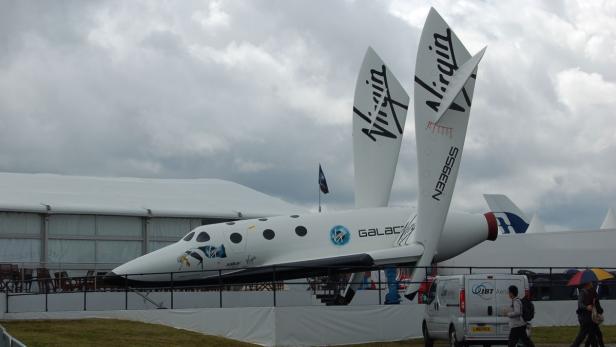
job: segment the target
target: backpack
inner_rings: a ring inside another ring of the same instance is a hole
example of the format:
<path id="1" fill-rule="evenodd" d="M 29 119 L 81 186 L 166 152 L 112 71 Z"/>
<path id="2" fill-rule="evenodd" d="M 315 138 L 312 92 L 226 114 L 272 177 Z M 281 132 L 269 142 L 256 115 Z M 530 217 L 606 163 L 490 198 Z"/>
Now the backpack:
<path id="1" fill-rule="evenodd" d="M 531 300 L 530 300 L 526 297 L 525 297 L 521 299 L 522 307 L 522 315 L 521 313 L 522 319 L 526 322 L 527 322 L 531 321 L 534 317 L 535 312 L 534 305 Z"/>

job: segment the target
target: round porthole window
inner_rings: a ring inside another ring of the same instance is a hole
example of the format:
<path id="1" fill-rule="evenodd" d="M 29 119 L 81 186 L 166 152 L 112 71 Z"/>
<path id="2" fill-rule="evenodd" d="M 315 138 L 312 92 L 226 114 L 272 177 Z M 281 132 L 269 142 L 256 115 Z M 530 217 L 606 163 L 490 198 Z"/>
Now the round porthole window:
<path id="1" fill-rule="evenodd" d="M 230 236 L 230 241 L 236 244 L 241 242 L 242 240 L 242 235 L 238 233 L 232 233 Z"/>
<path id="2" fill-rule="evenodd" d="M 274 231 L 270 229 L 267 229 L 263 231 L 263 237 L 268 240 L 272 240 L 275 236 L 275 235 Z"/>
<path id="3" fill-rule="evenodd" d="M 260 218 L 257 220 L 262 221 L 266 221 L 269 219 L 265 218 Z"/>
<path id="4" fill-rule="evenodd" d="M 210 240 L 210 237 L 208 233 L 206 232 L 202 232 L 200 233 L 199 233 L 196 239 L 197 242 L 206 242 Z"/>
<path id="5" fill-rule="evenodd" d="M 295 229 L 295 233 L 299 236 L 303 237 L 304 236 L 307 234 L 307 229 L 303 226 L 297 226 Z"/>
<path id="6" fill-rule="evenodd" d="M 289 217 L 294 218 L 299 218 L 299 215 L 292 215 Z"/>

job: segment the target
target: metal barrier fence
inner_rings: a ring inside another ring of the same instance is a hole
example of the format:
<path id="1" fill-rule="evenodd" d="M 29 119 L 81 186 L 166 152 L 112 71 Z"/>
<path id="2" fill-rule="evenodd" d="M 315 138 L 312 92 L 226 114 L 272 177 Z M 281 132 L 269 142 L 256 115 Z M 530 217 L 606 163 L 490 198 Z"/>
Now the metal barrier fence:
<path id="1" fill-rule="evenodd" d="M 0 347 L 27 347 L 26 345 L 8 333 L 4 327 L 0 325 Z"/>
<path id="2" fill-rule="evenodd" d="M 385 291 L 392 285 L 396 286 L 395 291 L 402 290 L 411 283 L 408 279 L 414 267 L 396 267 L 396 282 L 387 281 L 383 273 L 388 267 L 327 267 L 306 269 L 307 273 L 317 273 L 321 275 L 291 280 L 281 280 L 291 269 L 297 273 L 304 271 L 299 267 L 276 266 L 268 268 L 260 268 L 263 275 L 259 281 L 245 280 L 230 276 L 229 270 L 189 271 L 123 275 L 120 280 L 113 281 L 101 274 L 52 278 L 48 275 L 25 280 L 5 279 L 0 284 L 5 294 L 6 312 L 23 312 L 25 302 L 39 302 L 32 310 L 41 311 L 72 310 L 86 310 L 217 307 L 260 306 L 277 306 L 335 304 L 334 298 L 341 293 L 348 284 L 351 273 L 361 273 L 352 283 L 359 285 L 355 300 L 365 304 L 384 304 Z M 573 300 L 577 298 L 577 288 L 567 286 L 567 282 L 577 270 L 586 268 L 568 267 L 503 268 L 499 267 L 439 267 L 428 267 L 426 273 L 435 274 L 467 274 L 490 273 L 522 274 L 528 276 L 531 296 L 534 300 Z M 602 299 L 616 299 L 616 280 L 609 280 L 601 283 L 599 294 Z M 167 279 L 154 284 L 138 281 L 154 275 L 160 275 Z M 201 278 L 200 282 L 179 280 L 180 276 L 197 275 Z M 427 277 L 417 284 L 422 282 L 424 291 L 431 279 Z M 602 267 L 615 274 L 616 268 Z M 144 301 L 136 305 L 135 299 Z M 59 302 L 70 303 L 63 307 Z"/>

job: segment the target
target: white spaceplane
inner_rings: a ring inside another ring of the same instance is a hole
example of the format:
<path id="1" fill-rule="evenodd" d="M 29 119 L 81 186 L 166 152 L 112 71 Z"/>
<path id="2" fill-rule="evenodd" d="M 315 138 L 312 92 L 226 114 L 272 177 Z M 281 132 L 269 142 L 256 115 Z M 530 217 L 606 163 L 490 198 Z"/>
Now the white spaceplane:
<path id="1" fill-rule="evenodd" d="M 425 268 L 434 262 L 451 258 L 486 240 L 495 240 L 498 233 L 497 221 L 493 213 L 480 214 L 448 213 L 461 160 L 478 66 L 486 48 L 472 57 L 455 34 L 435 10 L 431 8 L 420 38 L 414 80 L 414 111 L 419 191 L 417 209 L 387 207 L 399 154 L 409 101 L 409 97 L 399 82 L 375 52 L 369 47 L 364 58 L 356 85 L 353 109 L 353 144 L 355 175 L 355 209 L 350 211 L 284 216 L 230 222 L 197 227 L 176 243 L 142 256 L 113 269 L 108 278 L 124 278 L 137 285 L 160 284 L 173 280 L 176 285 L 183 283 L 208 283 L 292 279 L 382 265 L 414 266 L 412 281 L 405 294 L 411 300 L 425 277 Z M 343 296 L 351 300 L 354 289 L 351 281 Z"/>

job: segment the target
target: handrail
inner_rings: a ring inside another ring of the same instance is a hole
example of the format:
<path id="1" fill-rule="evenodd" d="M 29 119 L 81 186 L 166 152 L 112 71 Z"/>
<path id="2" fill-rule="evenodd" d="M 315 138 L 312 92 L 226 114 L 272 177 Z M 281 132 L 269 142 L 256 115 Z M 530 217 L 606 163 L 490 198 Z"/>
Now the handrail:
<path id="1" fill-rule="evenodd" d="M 0 342 L 0 347 L 27 347 L 26 345 L 14 337 L 1 325 L 0 326 L 0 335 L 1 333 Z"/>
<path id="2" fill-rule="evenodd" d="M 83 293 L 83 311 L 88 310 L 88 294 L 102 292 L 124 293 L 124 309 L 129 309 L 129 293 L 137 294 L 157 308 L 174 308 L 174 292 L 204 292 L 217 293 L 219 298 L 218 306 L 223 308 L 223 292 L 234 291 L 266 291 L 270 293 L 273 307 L 279 305 L 278 299 L 286 294 L 281 294 L 293 286 L 301 286 L 317 299 L 339 295 L 349 282 L 349 274 L 356 272 L 378 271 L 378 276 L 372 276 L 374 288 L 363 288 L 378 290 L 378 303 L 382 304 L 381 291 L 391 284 L 381 278 L 381 272 L 385 267 L 348 266 L 308 267 L 312 270 L 318 269 L 322 275 L 292 280 L 282 280 L 283 271 L 288 268 L 295 270 L 305 267 L 277 265 L 265 268 L 270 270 L 271 274 L 262 281 L 226 279 L 223 270 L 199 270 L 132 274 L 120 276 L 124 281 L 118 284 L 106 283 L 104 275 L 80 276 L 54 278 L 46 277 L 34 277 L 30 280 L 0 279 L 0 291 L 4 291 L 6 296 L 6 313 L 10 312 L 11 303 L 10 298 L 29 295 L 44 295 L 46 312 L 48 308 L 48 296 L 52 294 Z M 426 268 L 425 274 L 447 269 L 462 270 L 467 274 L 482 274 L 482 270 L 505 274 L 524 274 L 528 276 L 532 295 L 537 295 L 536 300 L 572 300 L 575 293 L 573 288 L 565 286 L 572 275 L 560 270 L 583 269 L 587 267 L 494 267 L 435 266 Z M 129 283 L 131 277 L 162 274 L 170 280 L 157 286 L 140 287 Z M 185 283 L 174 274 L 208 273 L 210 282 L 205 284 Z M 414 283 L 426 284 L 422 290 L 427 290 L 427 285 L 433 276 L 427 276 L 413 281 L 403 278 L 396 281 L 399 291 L 402 286 Z M 616 299 L 616 279 L 605 282 L 610 299 Z M 167 293 L 170 297 L 157 304 L 149 295 L 154 292 Z M 410 273 L 414 266 L 398 266 L 401 274 Z M 24 290 L 26 282 L 34 282 L 33 290 Z M 351 284 L 365 284 L 360 275 Z M 616 267 L 602 267 L 609 271 L 615 271 Z"/>

